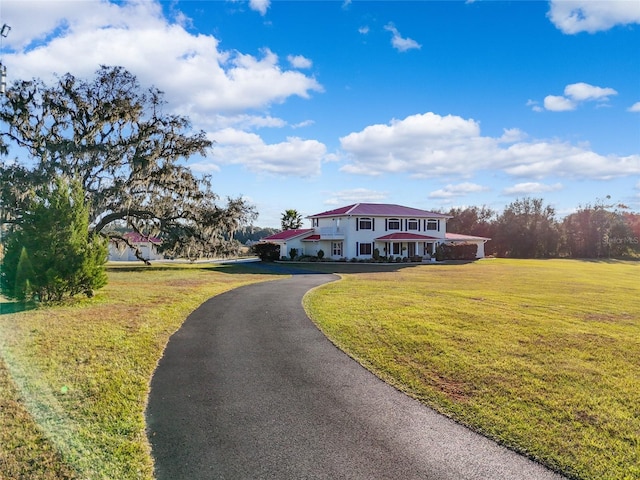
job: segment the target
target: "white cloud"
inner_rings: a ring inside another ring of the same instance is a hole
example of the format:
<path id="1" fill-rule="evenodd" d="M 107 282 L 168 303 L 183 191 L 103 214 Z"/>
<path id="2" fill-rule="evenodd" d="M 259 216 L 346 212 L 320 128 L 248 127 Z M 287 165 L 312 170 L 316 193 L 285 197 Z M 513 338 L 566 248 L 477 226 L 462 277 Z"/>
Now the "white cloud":
<path id="1" fill-rule="evenodd" d="M 306 140 L 296 137 L 289 137 L 283 142 L 272 144 L 266 144 L 261 137 L 255 134 L 231 128 L 227 128 L 210 134 L 211 139 L 216 141 L 211 158 L 191 165 L 195 171 L 206 172 L 218 170 L 221 165 L 242 165 L 249 171 L 259 174 L 270 174 L 286 176 L 308 177 L 320 174 L 321 165 L 326 153 L 325 145 L 315 140 Z"/>
<path id="2" fill-rule="evenodd" d="M 370 30 L 369 26 L 363 26 L 358 29 L 358 31 L 359 33 L 364 35 L 368 34 Z"/>
<path id="3" fill-rule="evenodd" d="M 575 34 L 581 32 L 587 32 L 592 33 L 607 30 L 617 25 L 624 25 L 636 23 L 640 23 L 640 2 L 633 0 L 550 0 L 550 9 L 547 15 L 553 24 L 565 34 Z"/>
<path id="4" fill-rule="evenodd" d="M 296 128 L 301 128 L 313 125 L 315 124 L 315 121 L 311 120 L 307 120 L 294 124 L 291 125 L 291 128 L 298 129 Z"/>
<path id="5" fill-rule="evenodd" d="M 516 196 L 521 195 L 530 195 L 561 190 L 563 187 L 561 183 L 557 183 L 552 185 L 549 185 L 537 182 L 526 182 L 522 183 L 519 183 L 511 187 L 506 188 L 503 190 L 503 194 L 508 195 L 512 195 Z"/>
<path id="6" fill-rule="evenodd" d="M 177 113 L 189 116 L 197 127 L 212 129 L 233 125 L 237 116 L 248 109 L 265 111 L 271 104 L 283 102 L 292 95 L 308 99 L 312 92 L 322 92 L 322 87 L 314 78 L 296 70 L 287 70 L 280 65 L 278 55 L 265 48 L 258 57 L 240 52 L 221 50 L 217 39 L 211 35 L 191 34 L 179 23 L 172 23 L 165 17 L 159 2 L 135 1 L 118 4 L 97 0 L 40 2 L 38 8 L 33 8 L 33 2 L 3 0 L 3 17 L 12 22 L 11 52 L 5 53 L 3 60 L 11 73 L 9 81 L 37 77 L 49 82 L 58 74 L 70 72 L 79 77 L 91 77 L 100 65 L 122 65 L 138 77 L 144 87 L 154 85 L 163 91 L 170 108 Z M 265 115 L 263 126 L 282 126 L 283 122 Z M 304 63 L 304 57 L 292 57 L 299 66 Z M 260 122 L 255 115 L 250 123 L 257 127 Z M 175 11 L 174 18 L 182 19 Z"/>
<path id="7" fill-rule="evenodd" d="M 345 190 L 337 192 L 329 192 L 324 195 L 328 198 L 324 203 L 328 205 L 342 205 L 363 202 L 383 202 L 388 199 L 389 195 L 388 192 L 383 192 L 362 188 L 357 188 L 353 189 Z"/>
<path id="8" fill-rule="evenodd" d="M 455 197 L 460 197 L 465 196 L 471 193 L 477 193 L 490 190 L 488 188 L 474 183 L 464 182 L 456 185 L 450 184 L 441 189 L 431 192 L 428 196 L 428 198 L 437 199 L 449 199 Z"/>
<path id="9" fill-rule="evenodd" d="M 468 177 L 481 170 L 499 170 L 513 176 L 533 178 L 543 178 L 550 175 L 574 178 L 606 179 L 640 174 L 640 154 L 623 157 L 614 155 L 604 156 L 591 151 L 588 146 L 578 146 L 560 142 L 517 140 L 526 137 L 522 132 L 506 130 L 503 136 L 496 138 L 481 135 L 479 122 L 451 115 L 441 116 L 430 112 L 409 116 L 402 120 L 393 120 L 388 124 L 371 125 L 359 132 L 354 132 L 339 139 L 347 162 L 340 170 L 347 173 L 374 176 L 386 174 L 408 174 L 415 177 L 428 177 L 451 176 Z M 514 142 L 506 145 L 505 138 L 510 138 Z"/>
<path id="10" fill-rule="evenodd" d="M 591 85 L 583 82 L 572 84 L 566 86 L 564 91 L 565 95 L 576 101 L 604 101 L 608 100 L 608 96 L 617 95 L 617 91 L 611 88 L 604 88 Z"/>
<path id="11" fill-rule="evenodd" d="M 581 103 L 591 101 L 598 101 L 600 106 L 606 105 L 610 96 L 619 94 L 614 88 L 605 87 L 605 88 L 592 85 L 582 82 L 567 85 L 564 90 L 564 96 L 548 95 L 544 100 L 544 108 L 550 111 L 568 111 L 575 110 Z M 536 102 L 529 100 L 526 105 L 534 105 L 534 111 L 536 108 Z"/>
<path id="12" fill-rule="evenodd" d="M 628 109 L 629 112 L 640 112 L 640 102 L 637 102 L 630 107 Z"/>
<path id="13" fill-rule="evenodd" d="M 312 61 L 308 59 L 301 55 L 293 56 L 295 55 L 288 55 L 287 58 L 292 67 L 299 69 L 307 69 L 312 67 Z"/>
<path id="14" fill-rule="evenodd" d="M 569 111 L 573 110 L 577 107 L 576 103 L 569 99 L 562 96 L 549 95 L 544 98 L 544 106 L 546 110 L 553 111 Z"/>
<path id="15" fill-rule="evenodd" d="M 384 28 L 386 30 L 392 33 L 392 38 L 391 42 L 393 47 L 399 51 L 404 52 L 413 49 L 420 49 L 421 45 L 413 39 L 407 38 L 403 38 L 400 34 L 396 27 L 392 23 L 388 23 Z"/>
<path id="16" fill-rule="evenodd" d="M 532 110 L 536 112 L 541 112 L 545 110 L 541 107 L 540 106 L 538 101 L 535 101 L 530 99 L 526 102 L 526 106 L 531 107 Z"/>
<path id="17" fill-rule="evenodd" d="M 249 5 L 251 9 L 258 12 L 263 16 L 265 15 L 270 5 L 270 0 L 250 0 Z"/>

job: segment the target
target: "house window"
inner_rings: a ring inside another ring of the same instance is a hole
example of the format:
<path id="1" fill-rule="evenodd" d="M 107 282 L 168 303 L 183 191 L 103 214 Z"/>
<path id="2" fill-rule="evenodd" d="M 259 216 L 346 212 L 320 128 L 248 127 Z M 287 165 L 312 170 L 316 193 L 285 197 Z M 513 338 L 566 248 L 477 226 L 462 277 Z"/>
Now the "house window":
<path id="1" fill-rule="evenodd" d="M 391 250 L 391 254 L 394 255 L 399 255 L 401 251 L 401 244 L 399 243 L 392 243 Z"/>
<path id="2" fill-rule="evenodd" d="M 372 253 L 372 244 L 370 243 L 360 243 L 359 246 L 359 255 L 371 255 Z"/>
<path id="3" fill-rule="evenodd" d="M 407 229 L 410 230 L 418 230 L 418 227 L 419 223 L 417 219 L 410 219 L 408 220 Z"/>
<path id="4" fill-rule="evenodd" d="M 390 219 L 388 220 L 388 224 L 387 226 L 388 230 L 400 230 L 400 220 L 398 219 Z"/>
<path id="5" fill-rule="evenodd" d="M 433 219 L 429 219 L 427 222 L 427 230 L 439 230 L 439 224 L 438 220 Z"/>
<path id="6" fill-rule="evenodd" d="M 332 242 L 332 256 L 336 257 L 342 257 L 343 242 Z"/>
<path id="7" fill-rule="evenodd" d="M 317 219 L 312 219 L 312 227 L 318 227 L 319 225 L 319 219 L 315 218 Z"/>
<path id="8" fill-rule="evenodd" d="M 360 218 L 359 221 L 359 229 L 362 230 L 371 230 L 372 228 L 372 222 L 371 218 Z"/>

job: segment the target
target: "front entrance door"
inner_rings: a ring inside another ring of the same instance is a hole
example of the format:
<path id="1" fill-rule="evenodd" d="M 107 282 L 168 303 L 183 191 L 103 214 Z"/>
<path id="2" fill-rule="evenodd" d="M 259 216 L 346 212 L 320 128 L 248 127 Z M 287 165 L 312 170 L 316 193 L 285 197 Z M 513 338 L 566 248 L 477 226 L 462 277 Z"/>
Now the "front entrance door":
<path id="1" fill-rule="evenodd" d="M 343 243 L 344 242 L 332 242 L 332 257 L 342 257 Z"/>
<path id="2" fill-rule="evenodd" d="M 416 247 L 415 243 L 410 243 L 412 242 L 408 243 L 408 257 L 412 257 L 416 255 Z"/>

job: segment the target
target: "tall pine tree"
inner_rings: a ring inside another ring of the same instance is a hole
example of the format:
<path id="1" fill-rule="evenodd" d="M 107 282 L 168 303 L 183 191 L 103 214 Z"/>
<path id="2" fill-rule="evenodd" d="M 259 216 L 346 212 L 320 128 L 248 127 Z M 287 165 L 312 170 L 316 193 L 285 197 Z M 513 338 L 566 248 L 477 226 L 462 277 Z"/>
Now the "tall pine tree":
<path id="1" fill-rule="evenodd" d="M 59 301 L 66 295 L 73 296 L 81 293 L 90 296 L 107 282 L 105 267 L 108 252 L 106 240 L 96 235 L 88 234 L 89 213 L 80 181 L 57 177 L 52 184 L 41 190 L 40 194 L 30 202 L 30 208 L 26 209 L 18 228 L 9 236 L 0 276 L 0 286 L 5 296 L 22 300 Z"/>

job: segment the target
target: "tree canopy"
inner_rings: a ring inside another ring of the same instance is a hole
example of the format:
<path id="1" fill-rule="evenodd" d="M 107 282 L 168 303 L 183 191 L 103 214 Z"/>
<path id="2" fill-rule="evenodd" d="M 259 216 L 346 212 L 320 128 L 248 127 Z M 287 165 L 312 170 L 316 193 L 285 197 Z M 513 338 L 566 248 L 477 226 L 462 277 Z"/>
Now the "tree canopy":
<path id="1" fill-rule="evenodd" d="M 212 190 L 209 176 L 196 176 L 185 164 L 188 159 L 197 155 L 205 156 L 213 144 L 203 131 L 193 131 L 189 120 L 185 117 L 165 112 L 163 93 L 155 88 L 143 90 L 134 75 L 121 67 L 102 66 L 91 80 L 78 79 L 70 73 L 61 77 L 51 86 L 37 79 L 15 82 L 7 91 L 0 106 L 0 146 L 6 155 L 15 149 L 20 158 L 0 164 L 0 187 L 5 223 L 19 224 L 31 199 L 56 176 L 79 177 L 89 211 L 89 232 L 125 241 L 121 234 L 109 233 L 110 226 L 118 222 L 139 233 L 158 236 L 162 239 L 161 249 L 172 256 L 194 258 L 235 253 L 238 245 L 233 239 L 233 232 L 256 217 L 254 209 L 241 198 L 229 198 L 224 206 L 218 205 L 218 197 Z"/>
<path id="2" fill-rule="evenodd" d="M 283 231 L 290 230 L 298 229 L 302 227 L 303 220 L 301 214 L 297 210 L 293 209 L 288 209 L 281 215 L 281 227 Z"/>

